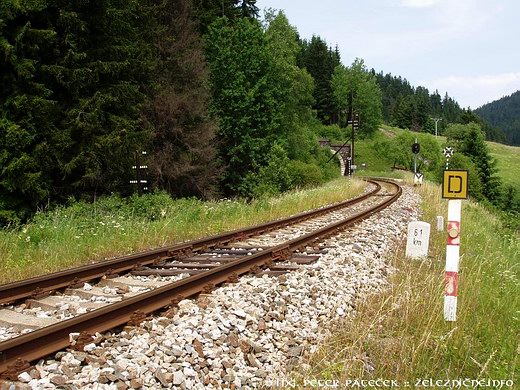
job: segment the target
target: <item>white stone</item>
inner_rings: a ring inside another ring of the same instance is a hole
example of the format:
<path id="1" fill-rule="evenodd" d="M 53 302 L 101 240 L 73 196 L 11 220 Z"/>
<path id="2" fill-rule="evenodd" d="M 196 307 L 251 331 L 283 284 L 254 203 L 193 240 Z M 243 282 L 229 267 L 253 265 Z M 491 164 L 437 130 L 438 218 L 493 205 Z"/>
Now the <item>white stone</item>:
<path id="1" fill-rule="evenodd" d="M 18 380 L 25 383 L 29 383 L 33 378 L 31 377 L 29 373 L 25 372 L 22 372 L 22 373 L 18 375 Z"/>
<path id="2" fill-rule="evenodd" d="M 153 375 L 158 369 L 171 375 L 171 386 L 188 389 L 227 388 L 233 381 L 238 388 L 259 388 L 274 373 L 283 375 L 289 359 L 298 359 L 306 352 L 312 353 L 330 332 L 336 321 L 351 315 L 357 300 L 384 289 L 388 283 L 385 279 L 395 271 L 384 261 L 385 255 L 402 236 L 408 222 L 419 217 L 417 210 L 420 199 L 406 186 L 401 198 L 387 209 L 327 241 L 328 251 L 314 264 L 302 267 L 301 271 L 286 273 L 284 283 L 275 277 L 242 276 L 238 283 L 219 287 L 212 292 L 209 306 L 201 309 L 194 300 L 183 300 L 179 305 L 179 312 L 171 319 L 161 317 L 145 323 L 139 330 L 125 331 L 106 336 L 99 345 L 106 352 L 107 362 L 105 366 L 113 369 L 124 378 L 138 376 L 142 381 L 142 389 L 153 389 L 160 385 Z M 305 233 L 310 229 L 323 226 L 360 210 L 363 206 L 357 205 L 354 210 L 339 212 L 318 222 L 270 233 L 255 240 L 257 245 L 273 245 L 277 242 Z M 78 373 L 71 382 L 78 388 L 92 389 L 96 387 L 95 378 L 105 371 L 87 368 Z M 204 357 L 199 357 L 192 345 L 195 338 L 203 344 Z M 201 384 L 207 376 L 216 382 L 212 387 Z M 178 280 L 173 278 L 156 278 L 138 277 L 138 280 Z M 128 361 L 124 371 L 115 365 L 122 359 Z M 228 338 L 231 332 L 236 335 L 232 346 Z M 99 384 L 99 388 L 114 389 L 113 385 Z M 359 254 L 352 251 L 353 245 L 359 245 Z M 247 342 L 250 346 L 246 353 L 241 350 Z M 72 355 L 61 362 L 66 366 Z M 222 374 L 231 382 L 223 382 Z M 265 324 L 259 327 L 260 319 Z"/>
<path id="3" fill-rule="evenodd" d="M 92 343 L 88 344 L 84 346 L 84 351 L 87 352 L 91 352 L 96 349 L 96 344 Z"/>
<path id="4" fill-rule="evenodd" d="M 175 373 L 174 371 L 172 382 L 175 385 L 180 385 L 185 379 L 184 373 L 180 371 L 176 371 Z"/>

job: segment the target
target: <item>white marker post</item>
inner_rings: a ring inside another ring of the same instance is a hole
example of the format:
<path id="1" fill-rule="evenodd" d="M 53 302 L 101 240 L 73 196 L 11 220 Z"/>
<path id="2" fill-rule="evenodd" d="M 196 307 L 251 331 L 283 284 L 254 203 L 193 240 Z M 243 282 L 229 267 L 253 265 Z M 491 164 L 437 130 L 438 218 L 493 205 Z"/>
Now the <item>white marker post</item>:
<path id="1" fill-rule="evenodd" d="M 407 257 L 416 258 L 424 257 L 428 255 L 429 242 L 430 230 L 430 224 L 425 222 L 419 221 L 415 221 L 408 224 L 407 238 L 406 255 Z"/>
<path id="2" fill-rule="evenodd" d="M 445 282 L 444 319 L 447 321 L 456 321 L 458 288 L 458 276 L 460 252 L 460 233 L 461 211 L 461 200 L 448 200 L 448 217 L 447 230 L 448 234 L 447 239 L 445 276 Z"/>
<path id="3" fill-rule="evenodd" d="M 444 217 L 442 216 L 437 216 L 437 231 L 443 231 L 444 229 Z"/>

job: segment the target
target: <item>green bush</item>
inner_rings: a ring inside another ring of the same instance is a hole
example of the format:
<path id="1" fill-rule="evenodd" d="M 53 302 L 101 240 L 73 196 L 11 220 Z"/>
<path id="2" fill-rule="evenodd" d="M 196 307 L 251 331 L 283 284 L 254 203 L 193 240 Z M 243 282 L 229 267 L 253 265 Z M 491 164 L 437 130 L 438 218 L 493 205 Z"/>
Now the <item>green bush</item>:
<path id="1" fill-rule="evenodd" d="M 306 163 L 298 160 L 290 161 L 288 169 L 292 188 L 302 188 L 308 186 L 313 186 L 321 184 L 324 180 L 324 176 L 322 171 L 318 165 L 314 164 Z"/>
<path id="2" fill-rule="evenodd" d="M 289 164 L 290 160 L 286 151 L 280 144 L 275 143 L 271 148 L 268 159 L 267 165 L 260 168 L 258 175 L 248 174 L 247 179 L 253 182 L 252 195 L 255 197 L 261 197 L 267 195 L 272 195 L 289 190 L 291 187 L 291 179 L 289 175 Z"/>
<path id="3" fill-rule="evenodd" d="M 328 139 L 332 142 L 344 142 L 348 138 L 348 134 L 350 134 L 351 128 L 341 128 L 337 125 L 324 125 L 320 123 L 314 126 L 315 132 L 319 138 Z"/>

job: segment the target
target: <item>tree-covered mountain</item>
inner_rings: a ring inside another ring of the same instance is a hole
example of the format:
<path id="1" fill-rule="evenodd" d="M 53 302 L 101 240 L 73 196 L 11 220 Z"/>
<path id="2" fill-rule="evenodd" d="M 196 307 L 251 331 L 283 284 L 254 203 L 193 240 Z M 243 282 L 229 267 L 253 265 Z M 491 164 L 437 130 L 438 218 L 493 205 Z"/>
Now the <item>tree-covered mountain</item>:
<path id="1" fill-rule="evenodd" d="M 466 124 L 474 122 L 479 124 L 484 132 L 486 140 L 504 143 L 507 138 L 501 129 L 493 125 L 470 109 L 461 108 L 459 104 L 445 92 L 443 98 L 436 89 L 432 94 L 428 89 L 422 86 L 413 86 L 403 77 L 390 74 L 377 73 L 372 68 L 371 73 L 375 76 L 382 93 L 383 119 L 386 123 L 410 130 L 435 133 L 435 121 L 437 121 L 437 129 L 439 134 L 443 134 L 449 124 L 455 123 Z"/>
<path id="2" fill-rule="evenodd" d="M 517 146 L 520 145 L 520 90 L 508 96 L 506 96 L 500 99 L 487 104 L 475 110 L 478 115 L 493 125 L 501 129 L 506 134 L 506 143 Z"/>

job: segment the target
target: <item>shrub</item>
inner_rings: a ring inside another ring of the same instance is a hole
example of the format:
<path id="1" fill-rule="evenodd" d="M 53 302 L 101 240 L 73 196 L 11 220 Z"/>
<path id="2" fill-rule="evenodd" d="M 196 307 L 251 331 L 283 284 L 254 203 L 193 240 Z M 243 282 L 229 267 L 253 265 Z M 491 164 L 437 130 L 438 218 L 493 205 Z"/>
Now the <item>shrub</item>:
<path id="1" fill-rule="evenodd" d="M 298 160 L 294 160 L 290 162 L 288 167 L 290 178 L 292 188 L 302 188 L 308 186 L 312 186 L 320 184 L 324 181 L 323 176 L 322 170 L 315 164 L 306 163 Z"/>

